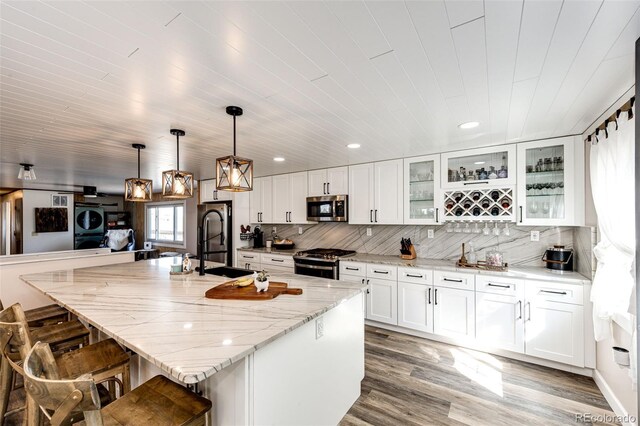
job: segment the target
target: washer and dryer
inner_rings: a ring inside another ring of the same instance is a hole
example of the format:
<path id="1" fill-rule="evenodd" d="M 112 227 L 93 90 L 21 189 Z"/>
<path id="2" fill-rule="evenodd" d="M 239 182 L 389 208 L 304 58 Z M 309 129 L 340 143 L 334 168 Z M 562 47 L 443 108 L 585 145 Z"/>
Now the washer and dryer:
<path id="1" fill-rule="evenodd" d="M 98 248 L 104 236 L 105 230 L 104 209 L 101 207 L 95 207 L 83 206 L 75 208 L 75 241 L 74 245 L 75 249 L 87 249 Z"/>

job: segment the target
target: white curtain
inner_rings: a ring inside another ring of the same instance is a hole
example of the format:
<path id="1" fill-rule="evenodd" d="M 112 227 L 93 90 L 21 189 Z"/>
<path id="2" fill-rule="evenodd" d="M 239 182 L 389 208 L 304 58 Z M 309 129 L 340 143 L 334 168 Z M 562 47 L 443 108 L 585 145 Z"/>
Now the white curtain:
<path id="1" fill-rule="evenodd" d="M 597 268 L 592 287 L 591 298 L 593 305 L 593 313 L 595 337 L 598 342 L 611 336 L 611 321 L 615 318 L 629 318 L 630 299 L 635 282 L 634 275 L 635 245 L 635 198 L 634 149 L 635 143 L 634 120 L 628 120 L 628 113 L 623 112 L 618 119 L 618 130 L 615 123 L 610 123 L 608 129 L 609 137 L 605 138 L 604 132 L 599 133 L 600 142 L 591 147 L 590 167 L 592 192 L 597 215 L 600 240 L 594 250 L 597 261 Z M 635 364 L 631 369 L 635 381 Z M 634 353 L 632 359 L 636 358 Z"/>

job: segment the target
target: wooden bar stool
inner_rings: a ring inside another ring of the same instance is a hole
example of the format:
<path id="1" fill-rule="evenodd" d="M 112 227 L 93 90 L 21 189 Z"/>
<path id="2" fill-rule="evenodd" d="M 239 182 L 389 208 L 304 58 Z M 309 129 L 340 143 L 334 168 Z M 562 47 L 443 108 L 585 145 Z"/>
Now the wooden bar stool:
<path id="1" fill-rule="evenodd" d="M 28 323 L 30 327 L 38 327 L 46 325 L 56 324 L 62 322 L 69 321 L 71 318 L 70 312 L 64 308 L 55 304 L 24 311 Z M 1 299 L 0 302 L 0 311 L 4 310 L 4 309 Z"/>
<path id="2" fill-rule="evenodd" d="M 90 426 L 114 425 L 152 425 L 157 426 L 190 425 L 205 425 L 205 414 L 211 409 L 211 401 L 201 397 L 163 376 L 156 376 L 104 408 L 100 404 L 95 381 L 91 378 L 83 376 L 74 380 L 65 380 L 61 377 L 59 368 L 47 344 L 37 342 L 27 356 L 24 367 L 25 387 L 29 396 L 34 400 L 49 419 L 53 426 L 72 424 L 81 420 L 84 414 L 83 424 Z"/>
<path id="3" fill-rule="evenodd" d="M 48 329 L 59 325 L 46 326 L 39 329 L 29 330 L 25 316 L 18 303 L 0 312 L 0 352 L 2 363 L 0 370 L 0 419 L 4 419 L 12 386 L 11 387 L 13 370 L 24 376 L 21 363 L 32 348 L 35 336 L 60 337 L 57 333 L 53 333 Z M 67 352 L 62 352 L 57 354 L 58 363 L 64 378 L 74 378 L 84 374 L 92 374 L 96 381 L 109 381 L 117 375 L 121 375 L 123 381 L 115 380 L 120 386 L 121 395 L 130 390 L 130 357 L 112 338 Z M 33 417 L 35 422 L 39 417 L 39 411 L 28 401 L 28 417 Z M 115 399 L 115 384 L 111 383 L 109 387 L 111 399 Z"/>

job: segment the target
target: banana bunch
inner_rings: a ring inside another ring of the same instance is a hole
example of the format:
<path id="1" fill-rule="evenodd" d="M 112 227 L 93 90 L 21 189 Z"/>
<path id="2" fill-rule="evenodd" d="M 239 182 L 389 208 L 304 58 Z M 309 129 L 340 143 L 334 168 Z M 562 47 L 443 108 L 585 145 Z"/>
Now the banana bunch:
<path id="1" fill-rule="evenodd" d="M 241 287 L 245 287 L 251 285 L 253 282 L 253 278 L 243 278 L 236 280 L 235 285 L 236 286 Z"/>

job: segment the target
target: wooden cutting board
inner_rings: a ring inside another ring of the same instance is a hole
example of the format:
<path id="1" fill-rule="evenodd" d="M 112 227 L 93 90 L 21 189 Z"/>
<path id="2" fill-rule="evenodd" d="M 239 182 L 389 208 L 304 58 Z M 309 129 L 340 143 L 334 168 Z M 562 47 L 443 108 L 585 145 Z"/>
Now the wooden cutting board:
<path id="1" fill-rule="evenodd" d="M 206 291 L 205 298 L 216 299 L 254 300 L 266 300 L 273 299 L 281 294 L 294 295 L 299 295 L 303 292 L 301 288 L 289 288 L 287 283 L 280 282 L 270 282 L 269 287 L 266 292 L 257 292 L 257 288 L 254 284 L 244 287 L 235 286 L 235 280 L 221 284 Z"/>

